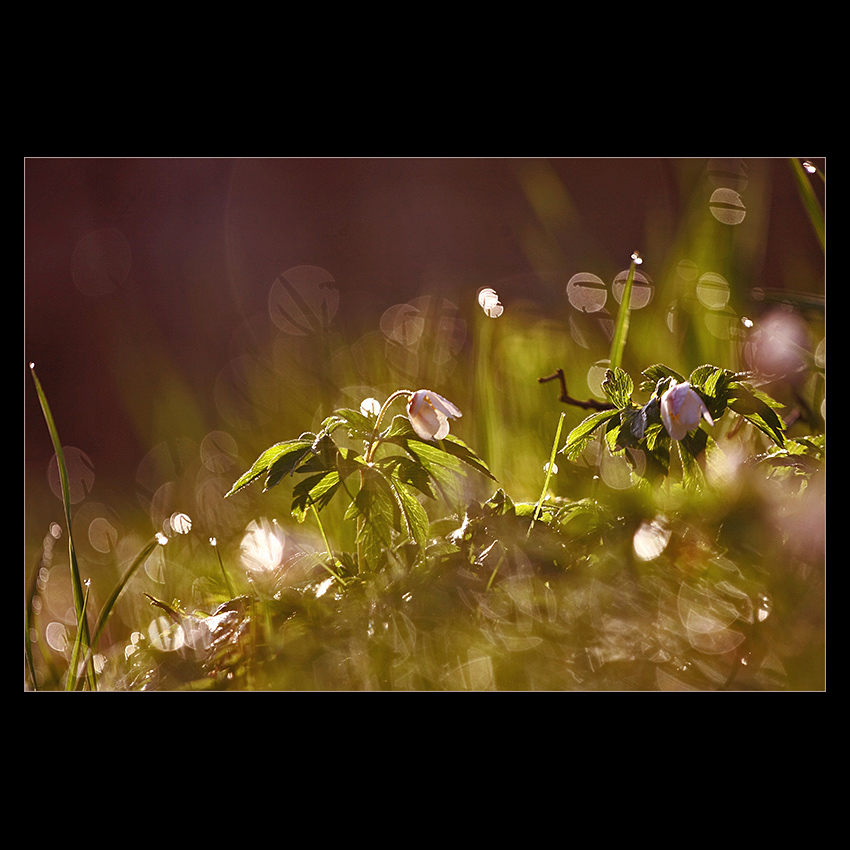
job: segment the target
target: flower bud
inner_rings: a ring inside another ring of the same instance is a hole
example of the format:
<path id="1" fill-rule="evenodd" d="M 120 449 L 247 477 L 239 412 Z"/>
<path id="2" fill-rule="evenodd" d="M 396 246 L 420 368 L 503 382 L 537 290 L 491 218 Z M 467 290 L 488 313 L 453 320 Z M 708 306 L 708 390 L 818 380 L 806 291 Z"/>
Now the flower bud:
<path id="1" fill-rule="evenodd" d="M 675 440 L 682 440 L 688 432 L 698 427 L 701 418 L 711 425 L 715 424 L 703 400 L 691 387 L 687 382 L 680 384 L 673 379 L 669 388 L 661 397 L 660 404 L 662 421 L 669 435 Z"/>
<path id="2" fill-rule="evenodd" d="M 441 440 L 449 433 L 449 418 L 458 418 L 462 416 L 461 411 L 451 402 L 430 390 L 422 389 L 411 394 L 408 399 L 407 410 L 408 419 L 416 432 L 423 440 Z"/>

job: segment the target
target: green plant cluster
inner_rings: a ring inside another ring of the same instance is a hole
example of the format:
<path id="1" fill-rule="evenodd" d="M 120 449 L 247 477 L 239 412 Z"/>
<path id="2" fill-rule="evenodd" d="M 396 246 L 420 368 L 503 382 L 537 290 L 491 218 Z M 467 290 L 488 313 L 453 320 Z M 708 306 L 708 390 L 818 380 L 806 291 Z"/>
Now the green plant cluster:
<path id="1" fill-rule="evenodd" d="M 664 428 L 661 417 L 661 399 L 673 380 L 679 383 L 688 383 L 704 402 L 716 424 L 729 409 L 760 430 L 781 450 L 786 445 L 785 426 L 777 411 L 782 405 L 746 381 L 748 375 L 709 365 L 700 366 L 686 378 L 664 364 L 656 364 L 644 370 L 640 389 L 652 395 L 642 406 L 633 401 L 634 384 L 630 376 L 619 368 L 607 371 L 602 387 L 612 406 L 589 416 L 570 433 L 562 452 L 569 460 L 577 460 L 603 425 L 605 443 L 612 454 L 624 456 L 633 463 L 635 450 L 640 451 L 645 462 L 640 474 L 647 482 L 656 483 L 670 474 L 671 443 L 676 443 L 686 486 L 700 486 L 704 483 L 700 463 L 712 438 L 702 426 L 688 433 L 682 440 L 673 441 Z"/>
<path id="2" fill-rule="evenodd" d="M 345 494 L 349 503 L 344 519 L 357 522 L 358 557 L 333 557 L 342 577 L 378 567 L 399 531 L 405 540 L 423 545 L 427 538 L 430 523 L 419 496 L 432 500 L 452 485 L 452 476 L 468 468 L 493 478 L 482 459 L 459 438 L 449 435 L 438 441 L 427 441 L 418 436 L 404 415 L 395 416 L 387 430 L 377 433 L 378 420 L 351 409 L 340 409 L 325 419 L 318 434 L 307 431 L 296 439 L 279 443 L 264 451 L 235 483 L 226 496 L 231 496 L 262 478 L 266 492 L 288 477 L 301 476 L 292 491 L 291 514 L 299 522 L 304 522 L 311 511 L 317 516 L 338 493 Z M 378 444 L 396 450 L 375 459 L 370 458 Z M 334 438 L 344 433 L 344 444 L 339 446 Z M 350 442 L 362 444 L 362 450 L 350 447 Z"/>

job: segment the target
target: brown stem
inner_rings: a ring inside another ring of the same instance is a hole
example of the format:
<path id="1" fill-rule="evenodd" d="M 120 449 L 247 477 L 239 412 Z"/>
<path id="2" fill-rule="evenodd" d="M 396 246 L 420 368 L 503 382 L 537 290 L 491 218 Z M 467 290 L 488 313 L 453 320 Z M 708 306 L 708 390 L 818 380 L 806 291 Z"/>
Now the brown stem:
<path id="1" fill-rule="evenodd" d="M 567 388 L 563 369 L 558 368 L 555 373 L 549 376 L 537 378 L 539 383 L 543 383 L 557 379 L 560 383 L 561 389 L 559 400 L 564 403 L 584 409 L 589 409 L 599 411 L 614 409 L 614 405 L 609 403 L 597 401 L 593 399 L 582 401 L 572 398 L 569 394 Z"/>

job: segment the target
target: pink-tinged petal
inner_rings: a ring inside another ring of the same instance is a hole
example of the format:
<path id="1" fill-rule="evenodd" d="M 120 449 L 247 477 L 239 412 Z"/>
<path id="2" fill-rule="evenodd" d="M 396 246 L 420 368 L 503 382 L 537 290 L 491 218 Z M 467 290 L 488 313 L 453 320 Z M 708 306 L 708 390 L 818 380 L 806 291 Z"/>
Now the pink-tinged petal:
<path id="1" fill-rule="evenodd" d="M 711 425 L 715 424 L 703 400 L 692 388 L 688 382 L 679 384 L 673 379 L 668 390 L 662 395 L 660 403 L 662 420 L 669 435 L 676 440 L 682 440 L 689 431 L 696 429 L 699 425 L 700 417 Z"/>
<path id="2" fill-rule="evenodd" d="M 450 427 L 448 418 L 457 418 L 462 415 L 459 409 L 452 403 L 432 391 L 423 389 L 415 392 L 409 397 L 407 407 L 408 418 L 415 431 L 424 440 L 439 440 L 448 435 Z"/>

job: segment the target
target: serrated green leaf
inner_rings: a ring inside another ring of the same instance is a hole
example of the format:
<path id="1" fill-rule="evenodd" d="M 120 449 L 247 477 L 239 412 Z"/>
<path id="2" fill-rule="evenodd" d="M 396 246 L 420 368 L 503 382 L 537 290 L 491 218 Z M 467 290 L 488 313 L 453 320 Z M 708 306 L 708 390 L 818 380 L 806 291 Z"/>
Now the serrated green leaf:
<path id="1" fill-rule="evenodd" d="M 740 415 L 764 433 L 779 446 L 784 446 L 785 442 L 784 431 L 785 427 L 781 418 L 777 415 L 776 411 L 781 405 L 763 392 L 755 390 L 737 381 L 732 381 L 729 386 L 729 408 Z"/>
<path id="2" fill-rule="evenodd" d="M 620 410 L 605 410 L 590 415 L 571 431 L 564 446 L 560 451 L 569 459 L 575 461 L 585 449 L 593 437 L 594 431 L 603 424 L 614 418 L 620 416 Z"/>
<path id="3" fill-rule="evenodd" d="M 373 465 L 405 484 L 416 489 L 430 498 L 434 498 L 434 493 L 432 489 L 428 472 L 421 464 L 409 457 L 402 455 L 393 455 L 376 460 Z"/>
<path id="4" fill-rule="evenodd" d="M 356 539 L 359 551 L 373 569 L 377 567 L 384 555 L 385 550 L 391 546 L 395 512 L 397 508 L 396 499 L 389 484 L 383 475 L 374 468 L 364 470 L 361 487 L 346 513 L 346 518 L 358 517 L 358 529 Z"/>
<path id="5" fill-rule="evenodd" d="M 274 484 L 285 474 L 293 469 L 309 451 L 316 436 L 311 434 L 295 440 L 284 441 L 276 444 L 267 449 L 258 456 L 249 470 L 239 477 L 225 496 L 225 499 L 249 485 L 270 471 L 272 466 L 277 464 L 275 473 L 281 472 Z"/>
<path id="6" fill-rule="evenodd" d="M 688 443 L 685 439 L 677 442 L 679 452 L 682 464 L 683 474 L 683 483 L 686 488 L 691 489 L 701 489 L 704 485 L 704 476 L 696 455 L 692 452 L 693 445 Z M 705 433 L 698 430 L 696 433 Z"/>
<path id="7" fill-rule="evenodd" d="M 609 400 L 618 408 L 623 408 L 628 407 L 631 403 L 631 398 L 634 388 L 633 382 L 631 378 L 625 371 L 618 367 L 613 369 L 608 369 L 602 384 L 602 388 Z"/>
<path id="8" fill-rule="evenodd" d="M 436 480 L 440 480 L 439 471 L 435 468 L 440 465 L 457 472 L 463 469 L 451 460 L 453 459 L 485 475 L 490 479 L 495 480 L 486 463 L 464 442 L 456 436 L 449 434 L 443 440 L 435 441 L 424 440 L 415 432 L 406 416 L 398 415 L 392 421 L 390 427 L 383 437 L 383 441 L 400 446 L 423 465 Z"/>
<path id="9" fill-rule="evenodd" d="M 330 470 L 307 478 L 299 482 L 293 489 L 293 497 L 291 505 L 291 513 L 299 522 L 303 522 L 309 509 L 314 506 L 320 511 L 330 502 L 340 485 L 340 476 L 338 470 Z"/>
<path id="10" fill-rule="evenodd" d="M 403 530 L 409 539 L 423 546 L 427 538 L 429 523 L 426 512 L 416 498 L 398 478 L 392 476 L 388 478 L 388 482 L 395 498 L 399 511 L 399 518 L 403 523 Z"/>
<path id="11" fill-rule="evenodd" d="M 641 373 L 646 378 L 640 385 L 640 390 L 648 392 L 653 392 L 656 388 L 659 382 L 664 379 L 674 378 L 678 383 L 682 383 L 686 380 L 681 374 L 663 364 L 654 364 Z"/>
<path id="12" fill-rule="evenodd" d="M 321 429 L 329 435 L 340 426 L 346 426 L 352 434 L 367 440 L 371 437 L 375 424 L 375 418 L 371 419 L 358 411 L 351 409 L 343 408 L 337 410 L 323 421 Z"/>

